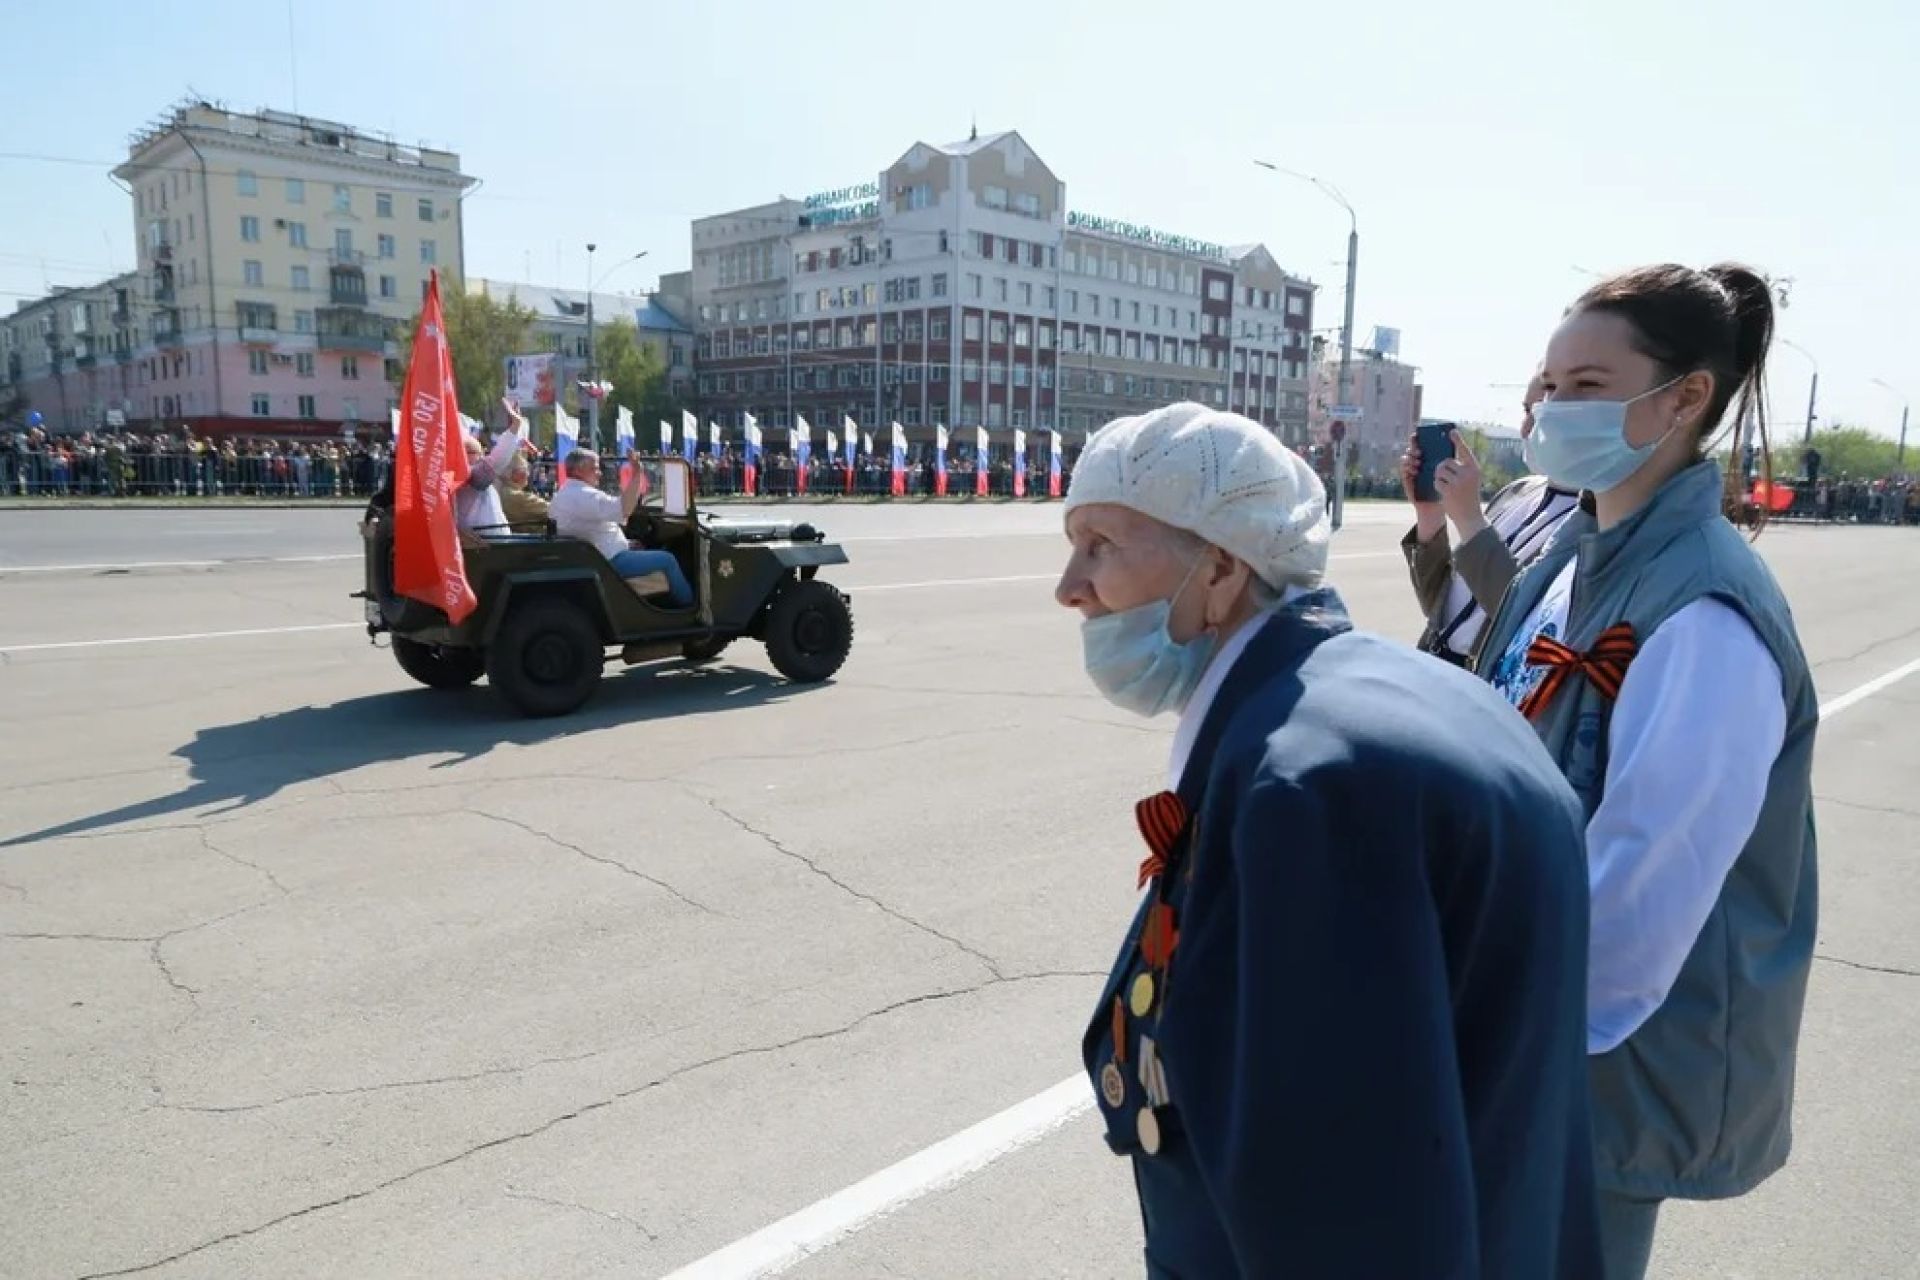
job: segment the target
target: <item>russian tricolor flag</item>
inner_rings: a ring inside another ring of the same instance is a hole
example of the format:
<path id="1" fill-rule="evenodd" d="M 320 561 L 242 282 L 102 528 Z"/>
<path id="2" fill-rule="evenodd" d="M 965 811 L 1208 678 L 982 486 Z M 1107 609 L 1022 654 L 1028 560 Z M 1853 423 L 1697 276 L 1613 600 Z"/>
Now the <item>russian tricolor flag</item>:
<path id="1" fill-rule="evenodd" d="M 811 454 L 811 432 L 810 427 L 803 415 L 797 415 L 793 431 L 793 447 L 796 493 L 803 495 L 808 491 L 808 470 Z"/>
<path id="2" fill-rule="evenodd" d="M 745 454 L 743 484 L 743 491 L 746 496 L 755 496 L 757 489 L 757 481 L 762 442 L 761 429 L 751 412 L 744 415 L 744 450 Z"/>
<path id="3" fill-rule="evenodd" d="M 890 470 L 891 478 L 890 491 L 893 496 L 902 496 L 906 493 L 905 470 L 906 456 L 905 439 L 901 425 L 897 421 L 890 424 Z"/>
<path id="4" fill-rule="evenodd" d="M 1016 498 L 1024 498 L 1026 494 L 1027 466 L 1026 449 L 1026 431 L 1016 428 L 1013 433 L 1013 493 Z"/>
<path id="5" fill-rule="evenodd" d="M 935 470 L 934 483 L 936 496 L 946 496 L 948 491 L 948 477 L 947 452 L 949 441 L 948 429 L 943 425 L 936 425 L 935 450 Z"/>
<path id="6" fill-rule="evenodd" d="M 1062 439 L 1059 431 L 1049 431 L 1049 463 L 1048 496 L 1056 499 L 1062 497 Z"/>
<path id="7" fill-rule="evenodd" d="M 984 427 L 976 428 L 976 452 L 975 456 L 976 496 L 985 497 L 989 495 L 989 455 L 988 434 Z"/>

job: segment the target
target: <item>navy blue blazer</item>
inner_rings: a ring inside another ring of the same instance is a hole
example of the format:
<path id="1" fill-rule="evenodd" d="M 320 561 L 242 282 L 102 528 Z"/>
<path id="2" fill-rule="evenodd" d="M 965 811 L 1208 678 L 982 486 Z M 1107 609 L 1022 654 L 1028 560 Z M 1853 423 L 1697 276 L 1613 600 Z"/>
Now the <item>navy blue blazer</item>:
<path id="1" fill-rule="evenodd" d="M 1584 1042 L 1588 896 L 1582 808 L 1531 728 L 1479 679 L 1432 657 L 1351 629 L 1338 595 L 1325 589 L 1298 599 L 1262 623 L 1211 703 L 1176 795 L 1142 814 L 1143 834 L 1178 827 L 1163 870 L 1148 889 L 1082 1044 L 1111 1149 L 1132 1159 L 1143 1219 L 1148 1275 L 1193 1280 L 1301 1277 L 1307 1280 L 1585 1280 L 1599 1274 Z"/>

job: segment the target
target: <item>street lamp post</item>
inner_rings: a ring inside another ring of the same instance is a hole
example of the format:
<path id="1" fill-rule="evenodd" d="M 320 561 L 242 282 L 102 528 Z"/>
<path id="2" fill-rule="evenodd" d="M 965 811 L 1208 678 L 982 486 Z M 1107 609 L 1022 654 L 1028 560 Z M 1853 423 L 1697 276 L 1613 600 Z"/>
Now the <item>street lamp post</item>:
<path id="1" fill-rule="evenodd" d="M 1810 384 L 1808 404 L 1803 440 L 1803 447 L 1811 447 L 1811 439 L 1816 419 L 1815 415 L 1819 374 L 1817 360 L 1810 351 L 1786 338 L 1779 338 L 1781 344 L 1798 352 L 1808 359 L 1813 368 Z"/>
<path id="2" fill-rule="evenodd" d="M 598 283 L 622 267 L 647 256 L 648 250 L 643 250 L 612 265 L 598 279 L 594 276 L 592 267 L 596 244 L 590 242 L 586 245 L 589 285 L 587 293 L 588 361 L 588 382 L 590 386 L 598 382 L 594 291 Z M 588 439 L 595 450 L 602 448 L 599 430 L 601 396 L 591 393 L 588 397 Z"/>
<path id="3" fill-rule="evenodd" d="M 1346 262 L 1346 287 L 1338 382 L 1338 410 L 1350 408 L 1350 375 L 1358 247 L 1357 216 L 1350 203 L 1336 187 L 1314 176 L 1288 169 L 1263 160 L 1255 160 L 1257 166 L 1309 183 L 1336 202 L 1349 216 L 1350 226 Z M 1331 523 L 1336 530 L 1342 526 L 1346 475 L 1347 446 L 1344 437 L 1335 440 Z"/>
<path id="4" fill-rule="evenodd" d="M 1883 380 L 1874 378 L 1874 384 L 1902 398 L 1903 406 L 1898 447 L 1896 457 L 1896 466 L 1904 469 L 1904 461 L 1910 406 L 1906 393 Z"/>

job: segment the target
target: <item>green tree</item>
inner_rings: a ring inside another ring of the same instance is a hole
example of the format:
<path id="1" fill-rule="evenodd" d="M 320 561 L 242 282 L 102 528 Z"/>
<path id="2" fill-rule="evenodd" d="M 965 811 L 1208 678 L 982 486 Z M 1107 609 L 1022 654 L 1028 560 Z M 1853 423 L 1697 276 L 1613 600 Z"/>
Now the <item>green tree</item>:
<path id="1" fill-rule="evenodd" d="M 595 327 L 595 359 L 601 379 L 612 384 L 612 389 L 603 405 L 603 432 L 611 432 L 614 414 L 619 406 L 633 410 L 642 440 L 647 438 L 644 426 L 659 414 L 666 399 L 664 369 L 656 352 L 639 340 L 637 326 L 630 320 L 619 318 Z"/>
<path id="2" fill-rule="evenodd" d="M 1899 469 L 1897 442 L 1859 427 L 1836 426 L 1814 432 L 1811 443 L 1821 456 L 1820 474 L 1825 478 L 1838 478 L 1844 475 L 1857 479 L 1874 479 L 1892 475 Z M 1802 476 L 1804 446 L 1797 437 L 1789 441 L 1776 441 L 1771 455 L 1774 473 L 1784 479 Z"/>
<path id="3" fill-rule="evenodd" d="M 534 311 L 511 298 L 503 301 L 487 295 L 467 292 L 443 280 L 442 309 L 461 412 L 497 426 L 502 416 L 496 407 L 505 390 L 505 359 L 532 351 Z M 403 386 L 420 320 L 418 312 L 408 325 L 398 376 Z"/>

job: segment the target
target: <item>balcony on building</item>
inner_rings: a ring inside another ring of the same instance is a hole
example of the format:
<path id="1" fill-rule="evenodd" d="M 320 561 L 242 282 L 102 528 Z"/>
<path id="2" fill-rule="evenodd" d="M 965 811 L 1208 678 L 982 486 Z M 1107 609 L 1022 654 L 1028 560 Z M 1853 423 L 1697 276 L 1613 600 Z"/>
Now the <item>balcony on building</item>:
<path id="1" fill-rule="evenodd" d="M 346 262 L 343 258 L 359 260 L 364 256 L 356 251 L 345 253 L 337 250 L 331 255 L 332 263 L 329 270 L 329 302 L 337 307 L 363 307 L 367 305 L 367 291 L 365 273 L 358 261 Z"/>
<path id="2" fill-rule="evenodd" d="M 183 344 L 183 335 L 180 325 L 179 310 L 173 307 L 167 307 L 156 312 L 154 317 L 153 340 L 157 347 L 177 347 Z"/>
<path id="3" fill-rule="evenodd" d="M 174 272 L 171 266 L 162 265 L 155 268 L 152 286 L 152 301 L 158 304 L 170 304 L 174 298 Z"/>
<path id="4" fill-rule="evenodd" d="M 160 241 L 153 246 L 152 255 L 156 264 L 170 264 L 173 259 L 173 248 L 169 241 Z"/>
<path id="5" fill-rule="evenodd" d="M 255 303 L 241 303 L 238 307 L 240 342 L 250 345 L 271 345 L 278 341 L 277 309 L 271 305 Z"/>
<path id="6" fill-rule="evenodd" d="M 98 362 L 99 350 L 95 339 L 90 335 L 78 335 L 75 341 L 74 355 L 76 366 L 80 368 L 93 368 Z"/>
<path id="7" fill-rule="evenodd" d="M 317 311 L 317 345 L 320 350 L 376 354 L 384 352 L 389 338 L 387 323 L 383 318 L 357 305 L 322 308 Z"/>

